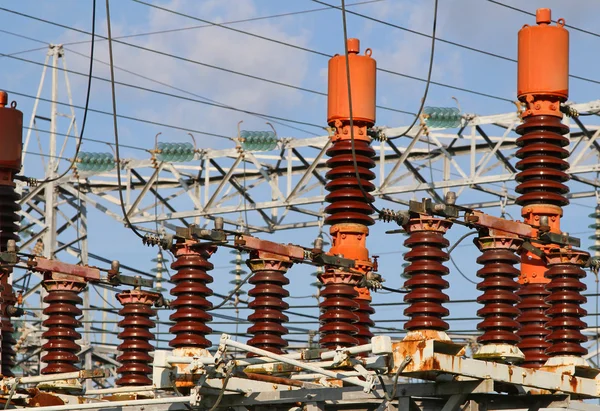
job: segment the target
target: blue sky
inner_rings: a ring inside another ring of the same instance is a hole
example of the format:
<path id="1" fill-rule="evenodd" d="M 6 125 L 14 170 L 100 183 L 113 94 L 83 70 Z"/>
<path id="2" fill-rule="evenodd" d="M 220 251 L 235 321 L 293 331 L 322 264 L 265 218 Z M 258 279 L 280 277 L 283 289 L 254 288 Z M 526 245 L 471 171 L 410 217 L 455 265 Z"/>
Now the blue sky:
<path id="1" fill-rule="evenodd" d="M 327 58 L 216 27 L 208 27 L 169 33 L 127 38 L 122 41 L 218 66 L 315 90 L 326 91 Z M 115 65 L 238 108 L 325 125 L 327 100 L 322 96 L 306 93 L 154 54 L 115 43 Z M 534 18 L 482 0 L 440 0 L 437 37 L 511 58 L 516 58 L 517 31 L 525 24 L 534 24 Z M 264 121 L 243 114 L 118 87 L 118 109 L 121 114 L 188 128 L 231 136 L 235 135 L 237 122 L 242 119 L 248 127 L 258 127 Z M 508 99 L 515 99 L 517 64 L 444 43 L 437 42 L 432 80 Z M 370 46 L 379 67 L 423 78 L 427 75 L 430 39 L 355 16 L 348 15 L 349 36 L 360 38 L 362 50 Z M 343 53 L 341 17 L 337 9 L 236 24 L 232 27 L 329 54 Z M 324 7 L 309 0 L 176 0 L 155 2 L 161 6 L 213 22 L 223 22 Z M 151 269 L 155 250 L 144 248 L 133 235 L 108 218 L 93 211 L 90 226 L 90 251 L 142 269 Z M 111 2 L 113 36 L 121 36 L 199 25 L 197 21 L 124 0 Z M 424 33 L 431 33 L 433 0 L 385 0 L 350 8 L 358 12 Z M 3 2 L 3 7 L 87 31 L 91 28 L 91 1 L 67 0 L 48 2 L 37 0 Z M 412 112 L 417 110 L 424 86 L 422 82 L 379 72 L 378 83 L 378 104 Z M 89 36 L 1 11 L 2 30 L 50 43 L 67 43 L 89 40 Z M 552 7 L 554 18 L 564 17 L 568 24 L 593 31 L 600 4 L 587 1 L 522 1 L 505 2 L 534 12 L 537 7 Z M 456 96 L 465 112 L 481 114 L 503 113 L 515 110 L 511 103 L 432 85 L 427 103 L 434 106 L 452 106 Z M 402 250 L 403 236 L 389 237 L 382 233 L 390 227 L 380 225 L 373 228 L 368 242 L 373 254 L 381 254 L 380 269 L 390 287 L 401 286 L 399 262 Z M 35 95 L 41 71 L 39 66 L 3 56 L 0 83 L 5 89 Z M 119 120 L 121 143 L 151 149 L 156 132 L 173 141 L 186 141 L 185 132 L 126 120 Z M 571 73 L 594 79 L 598 77 L 589 54 L 598 48 L 600 38 L 571 30 Z M 566 209 L 566 231 L 582 232 L 589 221 L 578 217 L 592 211 L 595 199 L 584 199 Z M 111 117 L 90 112 L 85 137 L 111 142 L 113 138 Z M 229 289 L 229 253 L 223 249 L 213 258 L 216 265 L 214 290 L 223 293 Z M 582 102 L 597 99 L 600 85 L 572 79 L 570 86 L 571 101 Z M 9 54 L 45 45 L 0 31 L 2 42 L 1 53 Z M 89 43 L 66 45 L 69 69 L 86 73 L 88 60 L 76 53 L 89 54 Z M 295 267 L 290 274 L 292 296 L 304 296 L 314 292 L 307 286 L 310 267 Z M 94 81 L 90 107 L 111 112 L 109 83 Z M 475 298 L 479 293 L 452 269 L 450 276 L 452 298 Z M 476 249 L 470 246 L 458 248 L 454 256 L 469 277 L 474 278 Z M 408 124 L 412 117 L 379 109 L 377 125 L 399 126 Z M 86 80 L 82 76 L 70 75 L 74 104 L 84 105 Z M 117 70 L 117 80 L 169 92 L 168 88 Z M 229 142 L 211 137 L 196 135 L 200 147 L 226 147 Z M 474 305 L 451 305 L 452 317 L 474 316 Z M 103 36 L 106 32 L 104 1 L 98 1 L 97 30 Z M 397 319 L 398 308 L 378 307 L 375 319 Z M 12 96 L 29 119 L 33 99 Z M 294 234 L 296 241 L 308 245 L 316 232 L 305 230 Z M 18 54 L 23 58 L 43 63 L 45 50 Z M 309 134 L 278 125 L 279 134 L 303 138 Z M 108 62 L 106 42 L 97 42 L 96 58 Z M 106 145 L 84 142 L 83 151 L 108 151 Z M 38 159 L 31 155 L 28 174 L 41 173 Z M 121 156 L 147 158 L 146 153 L 123 148 Z M 398 301 L 402 296 L 377 294 L 376 302 Z M 96 63 L 94 74 L 108 79 L 108 68 Z M 474 322 L 452 322 L 453 329 L 473 329 Z M 290 300 L 292 304 L 312 304 L 314 299 Z M 449 237 L 452 241 L 465 232 L 458 227 Z M 271 238 L 289 242 L 289 232 Z M 301 310 L 317 315 L 317 308 Z M 319 129 L 307 127 L 309 131 L 320 134 Z M 40 109 L 48 111 L 48 105 L 41 104 Z M 82 111 L 77 110 L 80 125 Z M 401 327 L 402 318 L 394 325 Z M 63 93 L 58 100 L 67 100 Z"/>

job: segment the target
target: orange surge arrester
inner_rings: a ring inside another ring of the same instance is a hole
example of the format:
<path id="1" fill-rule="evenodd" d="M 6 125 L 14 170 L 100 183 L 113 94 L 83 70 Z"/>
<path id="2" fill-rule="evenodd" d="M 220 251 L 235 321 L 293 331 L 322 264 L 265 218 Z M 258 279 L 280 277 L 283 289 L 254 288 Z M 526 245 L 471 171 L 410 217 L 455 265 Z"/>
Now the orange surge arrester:
<path id="1" fill-rule="evenodd" d="M 334 129 L 331 147 L 326 151 L 329 157 L 326 188 L 329 193 L 325 198 L 329 204 L 325 210 L 328 216 L 324 222 L 329 225 L 333 243 L 330 253 L 355 260 L 355 272 L 351 273 L 328 267 L 321 276 L 324 287 L 320 294 L 325 298 L 320 304 L 321 312 L 320 343 L 325 349 L 368 343 L 372 335 L 369 329 L 373 324 L 369 316 L 375 312 L 370 306 L 371 298 L 369 291 L 358 286 L 364 275 L 373 270 L 373 263 L 369 257 L 366 241 L 369 231 L 368 227 L 374 224 L 372 204 L 375 198 L 370 194 L 376 188 L 371 181 L 376 177 L 373 172 L 375 151 L 370 146 L 371 139 L 366 130 L 375 124 L 376 72 L 376 61 L 371 58 L 371 50 L 367 49 L 365 55 L 360 55 L 360 44 L 358 39 L 347 39 L 352 105 L 353 134 L 351 129 L 346 60 L 345 55 L 336 55 L 329 60 L 328 97 L 328 124 Z M 354 145 L 355 155 L 351 154 Z"/>
<path id="2" fill-rule="evenodd" d="M 523 123 L 515 129 L 521 136 L 516 140 L 519 147 L 516 155 L 520 160 L 515 167 L 521 171 L 516 175 L 518 197 L 516 203 L 522 206 L 522 215 L 526 223 L 556 233 L 560 233 L 560 219 L 562 215 L 562 207 L 570 204 L 566 196 L 569 190 L 565 183 L 570 178 L 565 171 L 569 166 L 567 161 L 569 140 L 565 135 L 570 129 L 561 122 L 562 116 L 560 105 L 568 99 L 569 32 L 564 28 L 565 20 L 560 18 L 557 25 L 552 25 L 550 9 L 543 8 L 536 11 L 536 26 L 525 25 L 518 33 L 518 98 L 526 106 L 522 115 Z M 545 339 L 550 332 L 546 327 L 547 322 L 545 297 L 549 294 L 545 286 L 550 280 L 544 276 L 548 268 L 543 260 L 530 251 L 524 250 L 521 255 L 520 296 L 522 300 L 517 306 L 522 312 L 517 320 L 522 326 L 518 333 L 522 340 L 518 346 L 525 355 L 524 366 L 536 368 L 542 366 L 548 358 L 545 351 L 549 344 Z M 549 247 L 541 244 L 532 244 L 547 253 Z"/>
<path id="3" fill-rule="evenodd" d="M 0 252 L 8 251 L 8 240 L 18 241 L 18 225 L 19 217 L 17 213 L 20 208 L 16 201 L 20 198 L 15 191 L 14 176 L 21 170 L 23 113 L 16 109 L 16 103 L 8 104 L 8 94 L 4 91 L 0 91 L 0 206 L 1 213 L 0 224 Z M 9 279 L 12 269 L 3 267 L 0 271 L 0 323 L 1 365 L 0 372 L 3 377 L 10 377 L 14 375 L 11 369 L 15 365 L 14 358 L 15 354 L 14 347 L 16 342 L 13 335 L 14 331 L 11 321 L 11 310 L 16 304 L 16 297 Z"/>

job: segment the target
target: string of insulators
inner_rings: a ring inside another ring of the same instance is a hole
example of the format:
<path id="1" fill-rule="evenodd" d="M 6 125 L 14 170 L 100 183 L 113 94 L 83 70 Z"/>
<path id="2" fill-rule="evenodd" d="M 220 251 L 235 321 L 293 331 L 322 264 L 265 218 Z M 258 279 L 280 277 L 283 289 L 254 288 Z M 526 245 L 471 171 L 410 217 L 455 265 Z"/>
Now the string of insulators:
<path id="1" fill-rule="evenodd" d="M 188 142 L 182 143 L 171 143 L 159 142 L 157 145 L 157 152 L 156 156 L 158 160 L 168 162 L 187 162 L 193 160 L 195 153 L 195 149 L 193 144 Z"/>
<path id="2" fill-rule="evenodd" d="M 154 288 L 151 290 L 160 293 L 167 290 L 163 286 L 162 282 L 164 277 L 163 278 L 163 274 L 167 271 L 165 263 L 166 261 L 160 249 L 155 259 L 150 260 L 155 263 L 155 268 L 152 268 L 151 271 L 154 275 Z"/>
<path id="3" fill-rule="evenodd" d="M 595 222 L 587 227 L 594 230 L 594 234 L 588 237 L 590 240 L 594 240 L 594 244 L 588 248 L 589 250 L 594 252 L 594 257 L 600 257 L 600 204 L 595 209 L 594 213 L 589 214 L 589 217 L 595 220 Z"/>
<path id="4" fill-rule="evenodd" d="M 311 276 L 315 277 L 315 281 L 310 284 L 312 287 L 316 287 L 317 288 L 319 292 L 323 286 L 323 283 L 319 280 L 320 276 L 324 273 L 324 271 L 323 267 L 318 266 L 320 267 L 317 267 L 315 272 L 311 273 Z"/>
<path id="5" fill-rule="evenodd" d="M 112 153 L 83 152 L 79 152 L 76 162 L 78 170 L 85 171 L 104 172 L 112 170 L 115 166 L 115 161 L 114 157 Z"/>
<path id="6" fill-rule="evenodd" d="M 444 107 L 426 107 L 422 110 L 425 117 L 425 122 L 428 127 L 437 128 L 455 128 L 461 125 L 462 116 L 459 109 L 452 107 L 448 108 Z"/>
<path id="7" fill-rule="evenodd" d="M 278 141 L 275 132 L 271 131 L 248 131 L 244 130 L 240 132 L 241 145 L 244 150 L 251 151 L 270 151 L 274 149 L 277 145 Z"/>
<path id="8" fill-rule="evenodd" d="M 229 272 L 231 274 L 236 277 L 228 283 L 233 285 L 234 289 L 237 288 L 242 281 L 242 276 L 246 275 L 247 271 L 242 268 L 245 261 L 242 256 L 242 251 L 234 249 L 229 252 L 235 256 L 235 258 L 229 262 L 234 265 L 234 269 Z M 240 296 L 245 295 L 247 291 L 245 291 L 240 287 L 234 294 L 235 300 L 233 305 L 238 305 Z"/>

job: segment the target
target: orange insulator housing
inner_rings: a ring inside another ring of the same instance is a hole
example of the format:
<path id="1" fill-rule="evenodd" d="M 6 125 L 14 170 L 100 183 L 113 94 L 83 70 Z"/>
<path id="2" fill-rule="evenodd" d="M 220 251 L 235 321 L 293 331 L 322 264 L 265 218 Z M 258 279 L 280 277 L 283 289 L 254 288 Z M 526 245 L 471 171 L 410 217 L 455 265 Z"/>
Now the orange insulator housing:
<path id="1" fill-rule="evenodd" d="M 557 25 L 551 25 L 551 10 L 546 8 L 536 10 L 536 26 L 525 25 L 518 33 L 518 78 L 517 91 L 519 100 L 531 103 L 531 96 L 550 96 L 565 102 L 568 98 L 569 62 L 569 32 L 564 27 L 565 23 L 564 19 L 558 19 Z"/>
<path id="2" fill-rule="evenodd" d="M 8 95 L 5 91 L 0 91 L 0 168 L 10 169 L 16 173 L 21 170 L 22 147 L 23 112 L 16 109 L 16 104 L 14 103 L 9 107 L 7 106 L 8 102 Z"/>
<path id="3" fill-rule="evenodd" d="M 352 98 L 352 109 L 353 121 L 364 123 L 368 126 L 372 126 L 375 122 L 376 100 L 376 62 L 371 56 L 371 49 L 367 49 L 364 55 L 359 55 L 360 49 L 360 41 L 353 38 L 347 40 L 348 54 L 348 60 L 350 68 L 350 79 Z M 337 120 L 348 122 L 350 118 L 348 95 L 348 87 L 345 55 L 335 55 L 329 60 L 328 71 L 328 114 L 327 121 L 330 126 L 334 125 Z"/>

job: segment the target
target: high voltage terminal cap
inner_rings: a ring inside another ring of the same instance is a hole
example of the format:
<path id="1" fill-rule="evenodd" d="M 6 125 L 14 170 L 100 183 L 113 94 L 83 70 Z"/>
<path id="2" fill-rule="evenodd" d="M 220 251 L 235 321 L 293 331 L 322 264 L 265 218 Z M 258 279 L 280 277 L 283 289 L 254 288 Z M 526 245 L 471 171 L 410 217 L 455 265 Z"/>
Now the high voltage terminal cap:
<path id="1" fill-rule="evenodd" d="M 517 91 L 519 100 L 531 103 L 532 99 L 546 99 L 551 98 L 563 102 L 568 99 L 569 59 L 569 32 L 564 28 L 565 20 L 561 18 L 557 20 L 557 24 L 552 26 L 551 10 L 547 8 L 541 8 L 536 11 L 536 25 L 532 26 L 525 24 L 518 34 L 518 78 Z"/>

